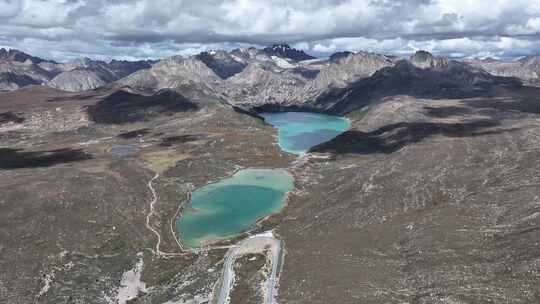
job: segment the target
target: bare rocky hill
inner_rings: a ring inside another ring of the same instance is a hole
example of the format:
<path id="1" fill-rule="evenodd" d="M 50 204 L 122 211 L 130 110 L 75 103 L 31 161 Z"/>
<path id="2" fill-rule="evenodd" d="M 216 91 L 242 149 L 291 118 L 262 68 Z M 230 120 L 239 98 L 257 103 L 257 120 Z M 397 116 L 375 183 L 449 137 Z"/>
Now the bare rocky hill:
<path id="1" fill-rule="evenodd" d="M 270 52 L 266 49 L 249 48 L 234 50 L 230 52 L 218 51 L 206 52 L 199 55 L 186 58 L 176 56 L 161 61 L 149 69 L 143 70 L 118 81 L 121 85 L 131 86 L 143 90 L 158 90 L 164 88 L 196 87 L 220 96 L 232 104 L 248 109 L 259 106 L 271 104 L 284 107 L 302 105 L 315 99 L 324 92 L 337 88 L 342 88 L 359 79 L 368 77 L 380 69 L 394 64 L 395 59 L 382 55 L 363 52 L 347 54 L 313 62 L 309 61 L 305 62 L 296 60 L 278 52 Z"/>
<path id="2" fill-rule="evenodd" d="M 494 75 L 508 77 L 513 77 L 518 78 L 530 85 L 538 86 L 540 83 L 540 56 L 529 56 L 519 60 L 509 61 L 498 60 L 490 58 L 479 60 L 468 60 L 467 62 L 471 64 L 482 68 Z"/>
<path id="3" fill-rule="evenodd" d="M 0 90 L 6 91 L 15 90 L 28 85 L 44 85 L 66 91 L 76 92 L 94 89 L 124 77 L 140 69 L 149 68 L 153 62 L 151 61 L 136 61 L 134 62 L 114 60 L 110 62 L 96 61 L 85 58 L 78 59 L 62 63 L 58 63 L 31 56 L 17 50 L 12 50 L 0 49 Z"/>
<path id="4" fill-rule="evenodd" d="M 519 79 L 515 78 L 496 76 L 491 74 L 480 68 L 461 62 L 444 58 L 438 58 L 427 52 L 423 51 L 413 54 L 409 60 L 399 60 L 392 66 L 385 67 L 376 71 L 369 77 L 362 78 L 342 88 L 330 90 L 319 96 L 313 104 L 318 108 L 322 108 L 329 112 L 345 114 L 369 105 L 387 96 L 406 95 L 422 98 L 463 98 L 490 95 L 493 88 L 502 87 L 520 87 L 522 83 Z"/>

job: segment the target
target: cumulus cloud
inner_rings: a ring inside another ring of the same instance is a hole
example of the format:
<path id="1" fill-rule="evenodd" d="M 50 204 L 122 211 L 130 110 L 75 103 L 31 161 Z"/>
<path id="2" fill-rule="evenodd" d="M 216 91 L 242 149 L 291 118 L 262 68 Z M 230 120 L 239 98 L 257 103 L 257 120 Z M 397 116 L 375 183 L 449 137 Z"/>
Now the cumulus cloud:
<path id="1" fill-rule="evenodd" d="M 536 0 L 494 0 L 490 1 L 448 0 L 196 0 L 0 0 L 0 45 L 17 48 L 39 55 L 61 60 L 81 54 L 96 58 L 155 58 L 176 54 L 187 54 L 213 48 L 231 48 L 248 45 L 264 45 L 283 42 L 293 44 L 318 55 L 323 55 L 340 50 L 366 50 L 400 55 L 409 53 L 419 48 L 423 48 L 446 55 L 471 56 L 487 54 L 502 57 L 519 56 L 538 52 L 538 37 L 540 33 L 540 2 Z"/>
<path id="2" fill-rule="evenodd" d="M 10 18 L 15 16 L 20 12 L 21 8 L 21 1 L 4 0 L 0 0 L 0 8 L 2 8 L 0 11 L 0 19 Z"/>

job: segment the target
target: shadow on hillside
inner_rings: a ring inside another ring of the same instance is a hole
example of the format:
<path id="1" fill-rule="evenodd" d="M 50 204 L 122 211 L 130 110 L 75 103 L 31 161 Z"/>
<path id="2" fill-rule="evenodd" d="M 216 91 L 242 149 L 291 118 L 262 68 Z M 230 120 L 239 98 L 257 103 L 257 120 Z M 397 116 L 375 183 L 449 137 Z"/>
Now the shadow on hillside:
<path id="1" fill-rule="evenodd" d="M 462 101 L 462 103 L 470 107 L 478 109 L 495 109 L 495 110 L 508 112 L 509 111 L 515 111 L 525 113 L 540 114 L 540 97 L 533 98 L 521 97 L 508 97 L 506 98 L 487 98 L 468 100 Z M 540 96 L 540 90 L 538 90 L 537 96 Z"/>
<path id="2" fill-rule="evenodd" d="M 0 75 L 0 82 L 14 83 L 18 85 L 19 88 L 31 85 L 38 85 L 41 83 L 40 82 L 27 75 L 21 75 L 11 72 L 5 72 L 1 74 Z"/>
<path id="3" fill-rule="evenodd" d="M 205 137 L 205 135 L 195 134 L 189 134 L 185 135 L 171 136 L 163 138 L 162 138 L 161 142 L 159 145 L 164 147 L 168 147 L 179 144 L 196 141 L 201 139 Z"/>
<path id="4" fill-rule="evenodd" d="M 352 153 L 357 154 L 370 154 L 379 153 L 390 154 L 402 148 L 407 145 L 419 142 L 434 135 L 442 135 L 448 137 L 470 137 L 516 131 L 517 129 L 493 129 L 500 124 L 494 120 L 486 119 L 463 123 L 433 123 L 429 122 L 409 123 L 402 122 L 385 126 L 371 132 L 364 132 L 356 130 L 347 131 L 338 136 L 330 141 L 311 148 L 310 152 L 342 154 Z"/>
<path id="5" fill-rule="evenodd" d="M 20 123 L 24 122 L 25 118 L 18 116 L 16 113 L 12 112 L 2 112 L 4 113 L 0 113 L 0 125 L 8 123 Z"/>
<path id="6" fill-rule="evenodd" d="M 67 163 L 92 159 L 92 155 L 87 153 L 80 149 L 74 149 L 68 148 L 46 151 L 33 151 L 25 152 L 20 149 L 0 148 L 0 169 L 36 168 L 39 167 L 48 167 L 63 163 Z"/>
<path id="7" fill-rule="evenodd" d="M 447 106 L 443 107 L 424 107 L 424 110 L 426 110 L 426 114 L 433 117 L 440 118 L 446 118 L 454 116 L 461 116 L 463 115 L 472 113 L 472 110 L 468 108 L 463 107 L 451 106 Z"/>
<path id="8" fill-rule="evenodd" d="M 328 111 L 337 114 L 345 114 L 361 108 L 369 104 L 390 96 L 405 95 L 417 98 L 442 99 L 459 99 L 489 97 L 495 96 L 494 87 L 516 89 L 522 87 L 521 81 L 515 78 L 494 76 L 482 71 L 476 70 L 465 64 L 453 62 L 445 69 L 439 70 L 418 68 L 405 61 L 400 61 L 395 66 L 383 68 L 367 78 L 361 79 L 345 88 L 332 88 L 317 98 L 315 105 L 319 106 L 332 105 Z"/>
<path id="9" fill-rule="evenodd" d="M 117 135 L 118 138 L 125 139 L 131 139 L 139 137 L 141 137 L 150 133 L 150 129 L 146 128 L 136 130 L 122 133 L 121 133 Z"/>
<path id="10" fill-rule="evenodd" d="M 106 124 L 123 124 L 150 120 L 161 115 L 173 115 L 174 113 L 194 110 L 198 110 L 199 106 L 177 92 L 170 90 L 162 90 L 151 96 L 136 94 L 124 91 L 118 91 L 93 105 L 87 107 L 87 111 L 89 119 L 97 123 Z"/>
<path id="11" fill-rule="evenodd" d="M 509 113 L 515 112 L 533 114 L 540 114 L 540 89 L 529 87 L 524 87 L 523 89 L 514 91 L 512 95 L 508 96 L 499 96 L 479 98 L 469 99 L 458 101 L 464 106 L 447 106 L 437 107 L 425 106 L 426 114 L 432 117 L 441 118 L 446 118 L 454 116 L 462 116 L 475 112 L 484 116 L 488 116 L 492 119 L 500 119 L 504 117 L 510 118 Z"/>
<path id="12" fill-rule="evenodd" d="M 74 95 L 66 96 L 57 96 L 49 98 L 45 100 L 46 102 L 57 103 L 71 101 L 80 101 L 85 100 L 92 99 L 96 98 L 97 94 L 93 94 L 89 92 L 85 92 L 83 93 Z"/>
<path id="13" fill-rule="evenodd" d="M 219 59 L 215 59 L 210 53 L 204 52 L 196 56 L 208 67 L 217 75 L 222 79 L 226 79 L 231 77 L 241 72 L 245 69 L 247 65 L 228 58 L 224 59 L 223 58 Z"/>

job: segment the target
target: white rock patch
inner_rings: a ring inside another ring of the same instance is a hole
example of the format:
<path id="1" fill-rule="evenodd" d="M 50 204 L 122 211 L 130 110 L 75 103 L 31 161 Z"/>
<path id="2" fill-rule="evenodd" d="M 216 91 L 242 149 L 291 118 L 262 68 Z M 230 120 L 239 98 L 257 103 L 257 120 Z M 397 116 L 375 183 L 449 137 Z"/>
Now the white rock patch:
<path id="1" fill-rule="evenodd" d="M 290 63 L 286 60 L 282 58 L 275 56 L 271 56 L 272 59 L 278 67 L 286 69 L 293 68 L 296 66 Z"/>
<path id="2" fill-rule="evenodd" d="M 135 265 L 134 268 L 127 271 L 123 274 L 120 286 L 117 293 L 116 300 L 114 303 L 123 304 L 127 303 L 127 301 L 134 298 L 138 296 L 140 292 L 145 292 L 147 291 L 145 283 L 141 281 L 142 270 L 144 262 L 142 252 L 137 255 L 139 259 Z"/>

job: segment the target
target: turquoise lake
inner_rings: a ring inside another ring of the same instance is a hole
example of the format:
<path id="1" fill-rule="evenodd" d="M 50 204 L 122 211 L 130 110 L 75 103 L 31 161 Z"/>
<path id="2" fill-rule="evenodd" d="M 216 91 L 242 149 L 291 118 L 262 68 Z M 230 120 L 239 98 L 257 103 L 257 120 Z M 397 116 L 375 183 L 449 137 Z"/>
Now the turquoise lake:
<path id="1" fill-rule="evenodd" d="M 193 192 L 191 199 L 184 207 L 181 217 L 176 221 L 176 228 L 184 245 L 193 248 L 200 247 L 210 243 L 228 238 L 250 229 L 260 219 L 266 216 L 277 212 L 283 207 L 287 193 L 294 188 L 294 179 L 287 171 L 280 169 L 245 169 L 238 172 L 232 176 L 215 183 L 200 188 Z"/>
<path id="2" fill-rule="evenodd" d="M 264 118 L 266 122 L 272 125 L 278 129 L 279 145 L 282 150 L 295 154 L 302 154 L 308 151 L 312 147 L 316 145 L 327 141 L 346 131 L 349 127 L 349 121 L 343 117 L 315 113 L 299 112 L 285 112 L 283 113 L 264 113 L 258 114 Z"/>
<path id="3" fill-rule="evenodd" d="M 279 212 L 284 205 L 287 193 L 294 188 L 294 178 L 284 169 L 245 169 L 238 172 L 232 176 L 215 183 L 207 185 L 196 190 L 192 194 L 191 199 L 183 208 L 181 216 L 176 222 L 176 230 L 185 246 L 195 248 L 207 245 L 220 240 L 227 239 L 252 228 L 257 221 L 269 215 Z M 284 113 L 266 113 L 260 114 L 267 122 L 278 129 L 279 143 L 282 150 L 295 154 L 302 154 L 306 152 L 313 146 L 331 139 L 348 129 L 349 121 L 340 117 L 321 114 L 301 112 L 286 112 Z"/>

